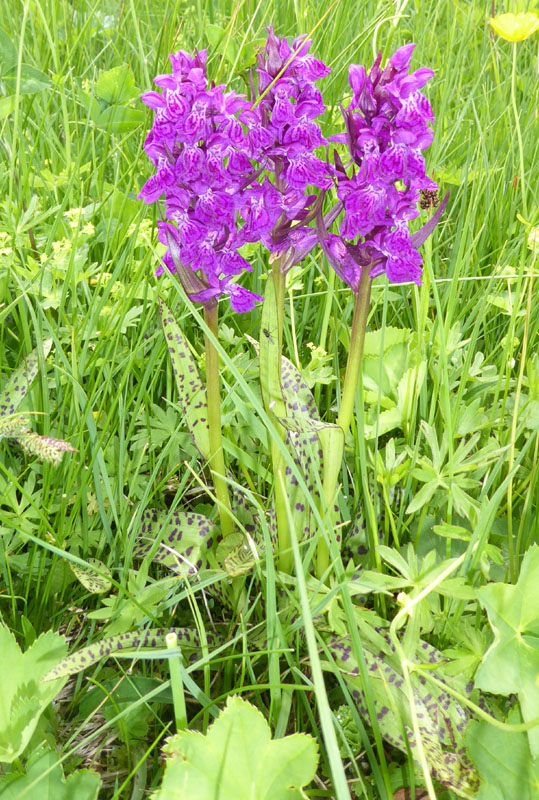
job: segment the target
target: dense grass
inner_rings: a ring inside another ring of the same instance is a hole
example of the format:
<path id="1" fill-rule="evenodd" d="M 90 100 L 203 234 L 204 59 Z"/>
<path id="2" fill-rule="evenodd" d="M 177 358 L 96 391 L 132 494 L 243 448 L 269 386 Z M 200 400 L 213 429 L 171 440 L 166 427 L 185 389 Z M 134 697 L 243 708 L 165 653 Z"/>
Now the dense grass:
<path id="1" fill-rule="evenodd" d="M 531 223 L 537 225 L 537 39 L 517 47 L 514 98 L 519 117 L 521 148 L 512 103 L 512 46 L 488 32 L 489 3 L 459 2 L 272 2 L 102 0 L 13 2 L 1 0 L 2 26 L 19 50 L 19 61 L 38 68 L 52 79 L 48 90 L 18 96 L 13 112 L 1 119 L 0 302 L 0 380 L 2 384 L 24 356 L 50 336 L 55 342 L 27 401 L 34 431 L 67 439 L 77 450 L 55 468 L 26 458 L 11 441 L 0 444 L 0 616 L 24 646 L 50 627 L 69 636 L 72 649 L 100 637 L 98 623 L 85 615 L 103 605 L 75 580 L 68 559 L 98 557 L 110 568 L 120 597 L 141 597 L 142 610 L 130 605 L 122 624 L 189 624 L 208 625 L 203 594 L 177 586 L 148 602 L 135 584 L 131 552 L 143 508 L 172 506 L 211 512 L 211 501 L 200 486 L 194 449 L 178 412 L 176 390 L 157 314 L 157 293 L 169 303 L 198 354 L 203 351 L 203 335 L 169 279 L 152 277 L 160 258 L 151 211 L 135 197 L 152 170 L 141 147 L 152 118 L 127 133 L 111 134 L 93 124 L 85 98 L 103 71 L 129 63 L 140 91 L 150 90 L 153 75 L 168 71 L 168 53 L 205 47 L 208 22 L 223 27 L 236 44 L 260 39 L 270 21 L 281 36 L 312 32 L 315 50 L 333 70 L 323 89 L 328 108 L 322 127 L 335 129 L 346 96 L 348 63 L 370 64 L 378 47 L 386 57 L 400 44 L 416 41 L 413 65 L 436 70 L 427 92 L 436 115 L 435 140 L 427 155 L 428 171 L 451 196 L 442 221 L 424 249 L 425 281 L 421 288 L 374 282 L 368 330 L 410 329 L 410 360 L 424 360 L 427 373 L 403 427 L 378 436 L 375 426 L 380 397 L 360 403 L 342 474 L 342 520 L 353 520 L 358 504 L 371 536 L 409 556 L 409 541 L 419 559 L 435 549 L 440 559 L 461 554 L 467 547 L 433 532 L 433 525 L 462 526 L 475 544 L 457 573 L 472 586 L 492 580 L 516 583 L 523 555 L 539 537 L 537 338 L 539 311 L 533 297 L 534 256 L 527 243 Z M 212 704 L 240 691 L 263 710 L 278 737 L 295 730 L 312 732 L 321 742 L 320 773 L 310 796 L 349 796 L 342 763 L 358 797 L 389 797 L 400 758 L 367 729 L 357 765 L 332 750 L 330 710 L 346 698 L 334 677 L 323 684 L 315 647 L 306 661 L 296 633 L 305 625 L 312 634 L 304 585 L 289 597 L 294 614 L 282 624 L 261 611 L 256 585 L 246 578 L 248 616 L 229 621 L 229 636 L 240 641 L 235 657 L 223 660 L 216 675 L 207 665 L 197 676 L 198 700 L 188 701 L 189 724 L 206 729 Z M 171 732 L 171 706 L 162 704 L 144 716 L 140 738 L 129 732 L 137 710 L 119 709 L 119 722 L 90 726 L 84 704 L 90 683 L 78 678 L 51 724 L 67 770 L 82 763 L 97 764 L 107 783 L 102 798 L 136 797 L 135 775 L 147 790 L 158 786 L 162 771 L 157 756 L 164 730 Z M 242 334 L 258 335 L 261 309 L 240 318 L 222 306 L 224 447 L 237 482 L 265 502 L 271 491 L 267 427 L 243 388 L 256 392 L 257 366 Z M 298 367 L 310 367 L 310 342 L 328 353 L 324 366 L 341 375 L 353 300 L 317 254 L 296 270 L 288 297 L 285 352 Z M 439 649 L 450 651 L 470 679 L 488 646 L 490 634 L 480 603 L 446 599 L 430 604 L 430 623 L 422 630 Z M 322 418 L 334 422 L 341 381 L 325 382 L 321 366 L 311 366 Z M 252 654 L 240 644 L 250 618 L 276 644 L 276 652 Z M 424 505 L 407 510 L 424 484 L 418 471 L 429 461 L 441 484 Z M 208 72 L 237 88 L 242 85 L 231 63 L 210 52 Z M 265 253 L 254 251 L 252 289 L 263 294 L 268 267 Z M 375 608 L 381 616 L 392 620 L 397 607 L 392 596 L 376 595 Z M 275 570 L 264 566 L 265 603 L 275 604 Z M 125 671 L 109 662 L 95 680 L 119 680 Z M 137 672 L 166 679 L 165 667 L 145 661 Z M 390 438 L 405 467 L 390 465 Z M 307 572 L 314 547 L 296 554 Z M 462 462 L 459 447 L 479 433 Z M 363 424 L 374 428 L 366 443 L 359 433 Z M 344 619 L 351 625 L 351 607 L 343 600 Z M 410 587 L 421 587 L 419 566 Z M 399 500 L 392 497 L 398 474 Z M 456 485 L 469 501 L 449 490 Z"/>

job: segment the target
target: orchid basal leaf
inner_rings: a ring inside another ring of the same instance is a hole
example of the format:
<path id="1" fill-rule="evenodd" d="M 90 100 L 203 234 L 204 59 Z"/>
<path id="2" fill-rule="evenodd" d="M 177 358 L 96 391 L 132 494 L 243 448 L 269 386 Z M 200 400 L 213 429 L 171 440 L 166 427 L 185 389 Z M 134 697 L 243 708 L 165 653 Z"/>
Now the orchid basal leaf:
<path id="1" fill-rule="evenodd" d="M 443 783 L 449 786 L 459 796 L 469 798 L 474 796 L 479 786 L 479 777 L 468 757 L 463 744 L 463 734 L 468 722 L 466 711 L 445 691 L 431 688 L 423 675 L 413 675 L 413 701 L 421 738 L 421 744 L 431 771 Z M 406 754 L 408 745 L 417 762 L 418 743 L 413 732 L 412 712 L 409 699 L 397 656 L 385 653 L 374 653 L 370 642 L 363 642 L 363 651 L 369 682 L 368 690 L 372 698 L 379 728 L 384 739 Z M 362 715 L 367 722 L 369 718 L 359 669 L 351 651 L 351 645 L 347 639 L 334 638 L 329 643 L 329 649 Z M 442 660 L 441 654 L 425 642 L 421 642 L 422 658 L 434 665 Z"/>
<path id="2" fill-rule="evenodd" d="M 169 628 L 130 632 L 106 638 L 82 649 L 66 657 L 53 668 L 44 674 L 41 680 L 47 682 L 79 673 L 103 659 L 110 657 L 122 657 L 134 659 L 150 655 L 154 652 L 159 651 L 160 655 L 155 657 L 164 657 L 160 651 L 166 649 L 166 636 L 170 633 L 176 633 L 179 645 L 184 650 L 191 652 L 200 648 L 200 639 L 195 629 L 185 628 Z M 209 646 L 214 646 L 219 643 L 219 638 L 207 631 L 205 637 Z"/>
<path id="3" fill-rule="evenodd" d="M 159 298 L 159 306 L 162 324 L 178 392 L 178 401 L 187 427 L 200 454 L 205 460 L 209 460 L 210 454 L 206 392 L 198 371 L 195 360 L 189 348 L 188 343 L 172 313 L 163 301 Z"/>
<path id="4" fill-rule="evenodd" d="M 108 592 L 112 585 L 110 580 L 111 572 L 107 565 L 95 558 L 88 558 L 88 566 L 84 566 L 70 562 L 71 569 L 82 585 L 91 593 L 98 594 Z"/>
<path id="5" fill-rule="evenodd" d="M 152 560 L 161 563 L 176 573 L 182 575 L 194 574 L 207 565 L 208 554 L 219 536 L 218 528 L 205 516 L 191 512 L 148 509 L 142 513 L 139 540 L 133 550 L 133 558 L 142 559 L 152 552 Z"/>
<path id="6" fill-rule="evenodd" d="M 22 402 L 30 388 L 37 374 L 39 366 L 39 355 L 38 348 L 35 348 L 23 361 L 11 375 L 0 394 L 0 418 L 13 415 Z M 43 353 L 43 357 L 46 359 L 52 347 L 53 339 L 47 339 L 42 343 Z"/>
<path id="7" fill-rule="evenodd" d="M 263 715 L 253 705 L 238 697 L 229 697 L 225 709 L 211 726 L 205 736 L 196 731 L 182 731 L 169 739 L 164 751 L 168 757 L 162 787 L 155 800 L 213 800 L 218 797 L 222 800 L 299 800 L 306 795 L 300 790 L 312 780 L 318 763 L 316 739 L 307 734 L 297 733 L 272 741 L 270 729 Z"/>

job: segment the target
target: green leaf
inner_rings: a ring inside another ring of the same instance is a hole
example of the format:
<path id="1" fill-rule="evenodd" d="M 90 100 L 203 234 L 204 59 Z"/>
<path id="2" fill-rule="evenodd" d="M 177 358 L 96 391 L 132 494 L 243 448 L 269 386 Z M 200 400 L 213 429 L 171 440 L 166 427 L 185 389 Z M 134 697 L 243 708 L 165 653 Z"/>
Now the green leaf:
<path id="1" fill-rule="evenodd" d="M 95 558 L 87 558 L 88 566 L 86 567 L 70 562 L 71 569 L 82 585 L 90 592 L 96 594 L 108 592 L 113 584 L 109 579 L 111 572 L 107 565 Z M 92 570 L 92 565 L 96 568 Z"/>
<path id="2" fill-rule="evenodd" d="M 78 770 L 65 778 L 62 767 L 55 752 L 50 750 L 32 755 L 26 767 L 26 774 L 21 776 L 12 773 L 0 778 L 0 797 L 4 800 L 18 800 L 24 796 L 24 800 L 44 800 L 50 798 L 56 800 L 96 800 L 101 784 L 101 779 L 97 773 L 89 770 Z"/>
<path id="3" fill-rule="evenodd" d="M 149 653 L 160 652 L 155 657 L 163 657 L 161 650 L 166 648 L 166 635 L 172 632 L 176 633 L 180 647 L 184 650 L 191 650 L 200 648 L 200 641 L 197 633 L 194 629 L 182 628 L 167 628 L 132 632 L 121 634 L 104 639 L 86 647 L 67 657 L 43 675 L 42 681 L 47 682 L 66 677 L 76 674 L 105 658 L 112 657 L 140 658 Z M 213 646 L 220 641 L 214 634 L 206 632 L 205 636 L 209 646 Z"/>
<path id="4" fill-rule="evenodd" d="M 486 653 L 476 676 L 476 685 L 483 690 L 504 695 L 518 693 L 524 722 L 528 722 L 539 716 L 539 687 L 538 683 L 539 663 L 539 545 L 533 545 L 527 551 L 522 562 L 520 576 L 515 586 L 501 583 L 487 585 L 478 590 L 479 600 L 487 612 L 494 635 L 494 641 Z M 532 755 L 536 758 L 539 753 L 539 725 L 527 732 Z"/>
<path id="5" fill-rule="evenodd" d="M 170 739 L 164 749 L 168 757 L 162 787 L 155 800 L 216 800 L 279 800 L 300 800 L 305 796 L 300 790 L 314 778 L 318 759 L 316 742 L 310 735 L 298 733 L 275 740 L 271 739 L 270 729 L 263 715 L 253 706 L 239 697 L 229 697 L 225 709 L 210 727 L 206 736 L 194 731 L 182 731 Z"/>
<path id="6" fill-rule="evenodd" d="M 16 65 L 18 59 L 17 50 L 15 46 L 8 35 L 4 30 L 0 29 L 0 78 L 3 78 L 10 68 Z"/>
<path id="7" fill-rule="evenodd" d="M 33 94 L 52 87 L 52 82 L 46 74 L 39 70 L 29 65 L 21 64 L 20 82 L 18 88 L 19 94 Z M 14 66 L 2 76 L 2 80 L 10 92 L 15 93 L 17 89 L 17 66 Z"/>
<path id="8" fill-rule="evenodd" d="M 539 795 L 539 760 L 532 761 L 526 733 L 502 730 L 485 721 L 470 723 L 466 736 L 466 743 L 469 753 L 483 780 L 482 788 L 477 795 L 475 800 L 530 800 L 535 800 Z M 508 722 L 515 724 L 521 722 L 518 713 L 509 714 Z"/>
<path id="9" fill-rule="evenodd" d="M 409 747 L 416 761 L 418 744 L 413 733 L 412 712 L 401 669 L 399 658 L 388 637 L 384 637 L 390 649 L 380 655 L 380 648 L 373 652 L 373 643 L 365 639 L 362 644 L 369 685 L 365 689 L 348 639 L 333 638 L 327 645 L 348 686 L 361 714 L 368 723 L 369 718 L 365 700 L 365 690 L 371 695 L 380 732 L 390 743 L 406 754 Z M 462 745 L 462 730 L 468 722 L 466 711 L 445 690 L 433 689 L 421 675 L 413 674 L 411 678 L 413 689 L 413 701 L 423 749 L 432 773 L 441 781 L 463 797 L 473 796 L 479 785 L 479 778 Z M 443 661 L 442 653 L 421 640 L 418 649 L 418 659 L 429 662 L 434 667 Z"/>
<path id="10" fill-rule="evenodd" d="M 262 313 L 259 352 L 260 378 L 261 389 L 264 406 L 267 412 L 279 418 L 287 417 L 281 383 L 281 375 L 282 365 L 279 354 L 277 307 L 273 282 L 268 279 Z"/>
<path id="11" fill-rule="evenodd" d="M 0 120 L 10 115 L 14 111 L 16 103 L 16 95 L 10 95 L 0 99 Z"/>
<path id="12" fill-rule="evenodd" d="M 119 105 L 127 103 L 140 95 L 140 90 L 136 87 L 133 73 L 129 65 L 124 64 L 107 71 L 101 73 L 95 85 L 95 92 L 98 97 L 110 105 Z"/>
<path id="13" fill-rule="evenodd" d="M 5 385 L 0 395 L 0 418 L 14 414 L 29 390 L 37 374 L 39 363 L 38 349 L 36 348 L 28 355 L 12 374 Z M 43 342 L 43 357 L 47 358 L 52 346 L 52 339 L 48 339 Z"/>
<path id="14" fill-rule="evenodd" d="M 0 675 L 0 762 L 10 763 L 20 756 L 28 744 L 44 710 L 59 692 L 64 682 L 56 682 L 46 685 L 40 683 L 43 676 L 49 671 L 65 656 L 67 650 L 65 639 L 53 632 L 42 634 L 25 653 L 22 653 L 13 635 L 6 626 L 0 624 L 0 649 L 2 665 Z"/>
<path id="15" fill-rule="evenodd" d="M 153 551 L 152 560 L 162 563 L 177 574 L 184 575 L 194 574 L 202 568 L 208 566 L 208 553 L 217 539 L 218 529 L 215 524 L 203 515 L 189 512 L 148 509 L 141 515 L 141 542 L 134 547 L 133 558 L 144 558 Z"/>
<path id="16" fill-rule="evenodd" d="M 205 460 L 209 460 L 210 453 L 207 404 L 206 399 L 206 391 L 201 379 L 194 359 L 189 348 L 188 342 L 170 310 L 159 297 L 159 307 L 162 324 L 176 382 L 178 393 L 178 401 L 188 429 L 199 452 Z"/>
<path id="17" fill-rule="evenodd" d="M 146 116 L 144 111 L 120 105 L 112 105 L 92 117 L 93 121 L 98 128 L 109 133 L 125 133 L 133 130 L 144 123 Z"/>

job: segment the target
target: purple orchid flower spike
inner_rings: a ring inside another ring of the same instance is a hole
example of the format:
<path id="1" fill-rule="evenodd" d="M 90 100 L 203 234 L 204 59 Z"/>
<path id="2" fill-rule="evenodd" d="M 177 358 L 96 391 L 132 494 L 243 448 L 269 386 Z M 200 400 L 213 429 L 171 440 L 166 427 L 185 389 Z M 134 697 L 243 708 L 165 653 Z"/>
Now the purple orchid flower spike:
<path id="1" fill-rule="evenodd" d="M 338 275 L 357 293 L 361 272 L 368 268 L 371 279 L 384 272 L 392 283 L 410 282 L 421 283 L 422 259 L 417 249 L 434 229 L 447 202 L 447 197 L 430 221 L 413 236 L 409 231 L 409 222 L 420 214 L 418 205 L 422 192 L 436 193 L 437 186 L 426 174 L 422 151 L 430 145 L 433 134 L 430 126 L 434 118 L 428 99 L 419 91 L 433 75 L 432 70 L 422 68 L 410 74 L 409 69 L 414 44 L 399 48 L 382 70 L 380 52 L 368 74 L 362 65 L 350 65 L 349 80 L 353 95 L 349 108 L 343 109 L 346 131 L 331 140 L 347 144 L 352 172 L 350 177 L 339 156 L 335 153 L 335 172 L 338 196 L 343 203 L 344 213 L 340 226 L 340 236 L 329 234 L 319 222 L 318 233 L 324 252 Z"/>

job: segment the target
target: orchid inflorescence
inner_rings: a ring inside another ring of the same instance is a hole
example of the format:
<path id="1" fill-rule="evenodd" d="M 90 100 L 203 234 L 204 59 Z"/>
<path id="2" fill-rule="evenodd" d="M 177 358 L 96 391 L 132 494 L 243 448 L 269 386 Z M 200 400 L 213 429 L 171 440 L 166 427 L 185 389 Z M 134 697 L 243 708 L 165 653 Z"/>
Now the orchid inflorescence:
<path id="1" fill-rule="evenodd" d="M 168 247 L 158 274 L 166 269 L 177 274 L 191 299 L 206 304 L 228 294 L 234 311 L 247 312 L 262 298 L 233 280 L 252 267 L 241 253 L 245 244 L 259 242 L 279 260 L 282 273 L 303 259 L 319 242 L 336 273 L 357 293 L 361 272 L 367 269 L 371 278 L 384 272 L 391 282 L 421 281 L 421 259 L 407 224 L 419 214 L 420 191 L 435 191 L 437 185 L 426 175 L 422 151 L 431 144 L 433 115 L 429 102 L 419 90 L 433 74 L 428 68 L 408 73 L 414 44 L 399 48 L 382 70 L 380 53 L 368 74 L 363 66 L 351 65 L 348 73 L 353 98 L 343 113 L 346 131 L 324 138 L 317 120 L 326 109 L 317 81 L 329 75 L 330 69 L 309 53 L 311 41 L 299 36 L 291 45 L 270 28 L 265 48 L 257 58 L 258 84 L 252 100 L 207 80 L 205 50 L 192 56 L 182 50 L 171 56 L 172 74 L 157 75 L 155 82 L 164 92 L 149 91 L 141 99 L 156 112 L 144 148 L 157 169 L 139 193 L 145 203 L 159 202 L 164 195 L 158 238 Z M 339 200 L 323 215 L 325 196 L 334 186 Z M 335 149 L 332 163 L 327 153 L 331 142 L 347 146 L 346 159 Z M 338 235 L 329 229 L 344 209 Z"/>

